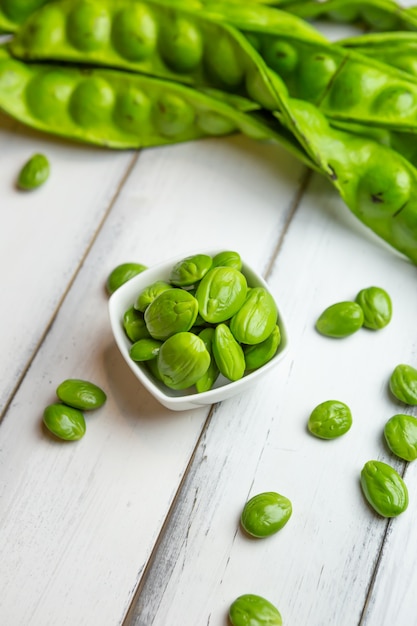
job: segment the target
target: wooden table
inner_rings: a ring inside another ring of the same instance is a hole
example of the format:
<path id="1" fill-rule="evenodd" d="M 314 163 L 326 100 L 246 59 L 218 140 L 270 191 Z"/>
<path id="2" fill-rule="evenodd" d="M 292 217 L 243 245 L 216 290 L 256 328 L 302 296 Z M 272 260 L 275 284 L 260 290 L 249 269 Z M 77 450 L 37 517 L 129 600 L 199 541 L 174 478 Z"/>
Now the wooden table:
<path id="1" fill-rule="evenodd" d="M 417 464 L 406 465 L 393 457 L 383 442 L 383 424 L 396 412 L 417 413 L 389 396 L 387 385 L 391 371 L 400 362 L 417 365 L 417 305 L 416 268 L 357 222 L 324 178 L 311 174 L 281 148 L 237 136 L 141 151 L 113 152 L 48 138 L 1 117 L 0 132 L 0 249 L 2 296 L 0 379 L 1 428 L 0 433 L 0 624 L 7 626 L 226 626 L 229 603 L 244 592 L 263 595 L 279 608 L 286 626 L 412 626 L 417 623 Z M 251 391 L 207 409 L 173 412 L 163 408 L 141 387 L 118 353 L 110 330 L 104 281 L 117 264 L 133 260 L 150 266 L 179 254 L 211 248 L 234 249 L 267 278 L 288 325 L 290 350 L 283 362 Z M 108 395 L 107 405 L 88 418 L 86 437 L 74 444 L 53 440 L 42 427 L 43 408 L 55 400 L 55 389 L 63 379 L 85 378 L 101 385 Z M 383 286 L 393 298 L 394 314 L 389 326 L 378 332 L 362 330 L 345 340 L 326 339 L 314 330 L 315 321 L 326 305 L 353 298 L 363 286 Z M 379 517 L 367 506 L 359 486 L 360 469 L 369 458 L 393 464 L 404 476 L 411 496 L 408 511 L 391 521 Z M 293 515 L 283 530 L 266 540 L 251 540 L 238 528 L 241 509 L 250 496 L 272 489 L 292 499 Z M 305 429 L 309 413 L 319 402 L 335 398 L 346 402 L 354 413 L 352 430 L 339 440 L 325 441 L 312 437 Z M 48 183 L 33 193 L 18 192 L 13 185 L 21 166 L 34 151 L 48 155 L 52 169 Z"/>

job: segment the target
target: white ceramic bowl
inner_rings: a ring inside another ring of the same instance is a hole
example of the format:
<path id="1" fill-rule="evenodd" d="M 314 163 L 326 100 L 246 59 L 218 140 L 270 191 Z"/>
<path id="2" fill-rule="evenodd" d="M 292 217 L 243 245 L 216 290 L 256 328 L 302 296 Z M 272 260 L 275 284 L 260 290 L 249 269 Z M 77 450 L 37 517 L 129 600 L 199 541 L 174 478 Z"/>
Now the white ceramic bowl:
<path id="1" fill-rule="evenodd" d="M 288 338 L 283 318 L 278 305 L 278 323 L 281 334 L 281 342 L 278 350 L 274 357 L 265 365 L 236 381 L 231 382 L 220 375 L 212 389 L 201 394 L 189 389 L 180 391 L 170 389 L 156 379 L 152 375 L 145 367 L 131 359 L 129 352 L 132 343 L 126 335 L 123 326 L 123 315 L 135 302 L 138 294 L 146 287 L 157 280 L 169 280 L 170 272 L 175 263 L 193 254 L 189 253 L 169 260 L 142 272 L 128 281 L 114 292 L 109 299 L 109 312 L 111 326 L 116 343 L 127 364 L 134 374 L 146 389 L 163 405 L 172 410 L 185 410 L 213 404 L 231 397 L 249 388 L 274 367 L 276 367 L 288 350 Z M 268 289 L 267 282 L 243 261 L 242 271 L 245 275 L 249 286 L 261 286 Z M 201 251 L 197 252 L 213 256 L 220 251 Z"/>

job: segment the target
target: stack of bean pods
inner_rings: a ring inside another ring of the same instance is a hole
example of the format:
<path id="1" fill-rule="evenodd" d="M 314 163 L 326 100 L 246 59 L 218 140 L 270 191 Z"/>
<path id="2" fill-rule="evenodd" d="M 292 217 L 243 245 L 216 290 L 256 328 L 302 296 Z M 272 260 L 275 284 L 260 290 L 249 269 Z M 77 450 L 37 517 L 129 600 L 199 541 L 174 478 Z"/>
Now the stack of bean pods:
<path id="1" fill-rule="evenodd" d="M 412 9 L 401 11 L 393 0 L 344 1 L 336 0 L 275 3 L 271 0 L 248 0 L 243 6 L 235 0 L 70 0 L 22 2 L 3 0 L 0 5 L 5 17 L 2 28 L 14 33 L 9 42 L 0 48 L 0 109 L 22 122 L 49 133 L 113 148 L 136 148 L 180 142 L 198 138 L 242 132 L 255 139 L 278 141 L 309 167 L 324 175 L 340 194 L 350 211 L 384 240 L 417 264 L 417 156 L 414 139 L 417 128 L 417 79 L 405 62 L 395 68 L 381 44 L 378 60 L 369 55 L 376 47 L 368 37 L 332 44 L 303 18 L 323 14 L 340 19 L 363 19 L 380 27 L 412 30 L 417 19 Z M 396 33 L 395 45 L 402 45 L 406 57 L 411 38 Z"/>

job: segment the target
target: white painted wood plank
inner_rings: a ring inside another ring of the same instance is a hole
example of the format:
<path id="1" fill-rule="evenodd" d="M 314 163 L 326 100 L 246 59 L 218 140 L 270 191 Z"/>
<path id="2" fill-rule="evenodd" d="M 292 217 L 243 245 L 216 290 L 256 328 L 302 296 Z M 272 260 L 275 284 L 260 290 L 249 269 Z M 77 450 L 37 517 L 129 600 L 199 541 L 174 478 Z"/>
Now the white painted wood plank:
<path id="1" fill-rule="evenodd" d="M 143 151 L 97 238 L 2 423 L 0 552 L 2 556 L 0 622 L 20 626 L 92 626 L 114 626 L 121 623 L 173 500 L 206 419 L 206 409 L 174 414 L 158 405 L 136 381 L 118 353 L 110 333 L 104 284 L 110 270 L 121 261 L 137 260 L 149 265 L 178 253 L 215 246 L 236 249 L 259 269 L 266 267 L 284 227 L 303 169 L 275 146 L 256 144 L 242 137 Z M 86 437 L 75 445 L 52 441 L 40 427 L 43 408 L 54 399 L 56 385 L 67 377 L 84 377 L 102 386 L 109 393 L 107 405 L 89 417 Z"/>
<path id="2" fill-rule="evenodd" d="M 292 222 L 268 282 L 287 318 L 291 356 L 252 393 L 219 405 L 206 430 L 161 543 L 127 624 L 138 626 L 224 624 L 229 604 L 242 593 L 258 593 L 279 606 L 285 624 L 325 626 L 352 626 L 359 623 L 388 522 L 375 515 L 366 504 L 359 488 L 359 474 L 364 463 L 371 458 L 389 459 L 381 438 L 381 423 L 397 410 L 387 391 L 387 380 L 394 365 L 415 355 L 414 333 L 417 296 L 414 286 L 415 267 L 380 243 L 351 216 L 324 182 L 316 178 Z M 353 336 L 342 340 L 325 339 L 314 330 L 314 322 L 325 307 L 337 301 L 354 298 L 358 290 L 369 285 L 381 285 L 393 296 L 394 316 L 390 326 L 378 332 L 362 330 Z M 239 530 L 239 517 L 244 503 L 252 494 L 275 489 L 293 501 L 294 514 L 282 532 L 265 540 L 250 540 Z M 350 432 L 340 439 L 328 442 L 313 438 L 306 430 L 307 417 L 314 406 L 327 399 L 341 399 L 352 408 L 354 423 Z M 417 573 L 412 571 L 410 554 L 410 568 L 396 570 L 397 590 L 408 587 L 411 599 L 417 580 Z M 412 513 L 391 524 L 407 524 L 409 537 L 414 522 Z M 395 621 L 393 607 L 392 620 L 371 622 L 405 624 L 411 621 Z M 379 600 L 384 607 L 384 588 Z"/>
<path id="3" fill-rule="evenodd" d="M 387 626 L 391 624 L 414 624 L 416 619 L 415 615 L 416 611 L 415 591 L 417 582 L 416 565 L 416 541 L 415 523 L 417 511 L 416 492 L 417 479 L 416 466 L 413 462 L 407 468 L 404 478 L 409 490 L 410 503 L 406 512 L 389 524 L 388 531 L 375 579 L 370 591 L 369 601 L 361 624 L 368 626 Z M 406 409 L 403 405 L 398 412 L 407 412 L 417 417 L 415 410 Z M 380 429 L 382 430 L 386 420 L 380 419 Z M 387 453 L 387 462 L 391 462 L 392 458 Z M 413 363 L 416 364 L 417 360 L 414 355 Z"/>
<path id="4" fill-rule="evenodd" d="M 99 226 L 126 171 L 135 155 L 131 152 L 118 153 L 54 140 L 29 131 L 1 116 L 0 121 L 0 264 L 2 268 L 2 306 L 0 334 L 2 353 L 0 360 L 0 415 L 34 352 Z M 39 189 L 29 192 L 18 191 L 14 186 L 21 167 L 36 152 L 43 152 L 50 161 L 51 170 L 50 179 Z"/>

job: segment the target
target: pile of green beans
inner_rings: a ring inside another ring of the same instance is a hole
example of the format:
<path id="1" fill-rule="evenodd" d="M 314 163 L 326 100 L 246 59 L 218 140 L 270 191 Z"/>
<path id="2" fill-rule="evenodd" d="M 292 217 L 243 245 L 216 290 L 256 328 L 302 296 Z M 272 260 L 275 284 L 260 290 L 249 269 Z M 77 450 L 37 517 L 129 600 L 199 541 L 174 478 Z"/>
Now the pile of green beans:
<path id="1" fill-rule="evenodd" d="M 333 44 L 297 14 L 296 7 L 308 7 L 338 2 L 287 2 L 274 6 L 252 0 L 242 4 L 232 0 L 117 0 L 63 0 L 12 4 L 3 0 L 1 12 L 14 18 L 13 38 L 0 49 L 0 108 L 9 115 L 39 130 L 72 139 L 118 149 L 154 146 L 240 132 L 256 140 L 277 141 L 310 168 L 323 174 L 340 194 L 350 211 L 385 241 L 417 264 L 417 151 L 413 137 L 417 132 L 417 79 L 404 67 L 396 67 L 383 56 L 372 60 L 371 52 L 348 43 Z M 393 11 L 397 5 L 389 0 L 373 0 L 374 12 Z M 363 13 L 368 6 L 354 2 L 352 6 Z"/>
<path id="2" fill-rule="evenodd" d="M 172 267 L 168 280 L 158 280 L 141 289 L 132 305 L 124 312 L 123 327 L 126 335 L 131 342 L 130 353 L 132 360 L 148 368 L 153 376 L 170 389 L 182 390 L 194 387 L 197 393 L 209 391 L 216 382 L 220 374 L 228 381 L 235 381 L 266 364 L 275 356 L 281 343 L 281 334 L 276 303 L 267 288 L 249 284 L 244 271 L 240 255 L 233 251 L 224 251 L 212 256 L 205 254 L 196 254 L 182 259 Z"/>

